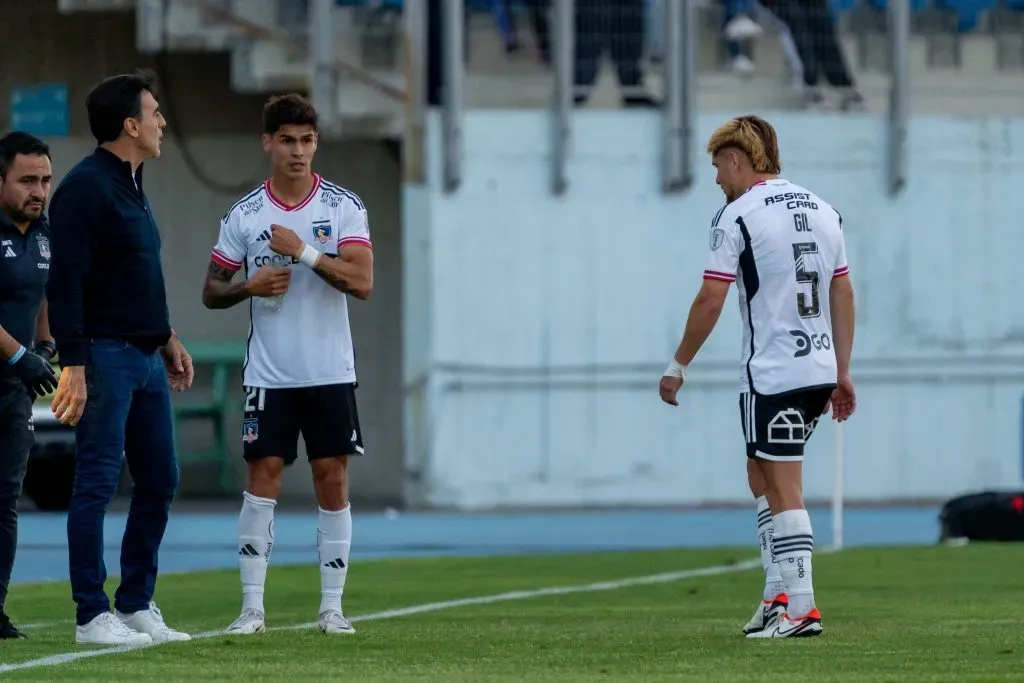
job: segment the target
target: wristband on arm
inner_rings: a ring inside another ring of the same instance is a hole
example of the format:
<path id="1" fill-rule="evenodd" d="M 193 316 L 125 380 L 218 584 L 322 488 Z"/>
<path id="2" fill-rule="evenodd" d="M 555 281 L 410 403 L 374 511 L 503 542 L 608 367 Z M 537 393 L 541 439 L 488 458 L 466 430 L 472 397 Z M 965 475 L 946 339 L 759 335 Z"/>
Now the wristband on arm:
<path id="1" fill-rule="evenodd" d="M 33 352 L 47 360 L 51 360 L 56 356 L 57 350 L 55 343 L 50 340 L 42 340 L 44 341 L 37 342 L 33 349 Z"/>
<path id="2" fill-rule="evenodd" d="M 20 345 L 18 351 L 8 360 L 8 364 L 13 365 L 17 363 L 28 350 L 22 345 Z"/>
<path id="3" fill-rule="evenodd" d="M 304 247 L 302 252 L 299 257 L 299 261 L 311 268 L 315 267 L 321 254 L 307 243 Z"/>
<path id="4" fill-rule="evenodd" d="M 663 376 L 667 376 L 679 378 L 685 381 L 686 373 L 686 366 L 680 364 L 673 358 L 668 367 L 663 374 Z"/>

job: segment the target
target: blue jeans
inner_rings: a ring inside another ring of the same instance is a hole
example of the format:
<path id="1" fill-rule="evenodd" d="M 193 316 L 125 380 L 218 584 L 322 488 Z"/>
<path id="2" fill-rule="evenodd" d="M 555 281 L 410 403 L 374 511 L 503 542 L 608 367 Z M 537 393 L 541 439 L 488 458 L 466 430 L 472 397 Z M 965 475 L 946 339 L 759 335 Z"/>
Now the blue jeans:
<path id="1" fill-rule="evenodd" d="M 127 523 L 121 546 L 121 583 L 115 594 L 115 609 L 127 614 L 147 608 L 156 586 L 158 552 L 167 524 L 171 505 L 180 476 L 173 445 L 170 396 L 166 372 L 159 352 L 148 354 L 123 341 L 93 340 L 86 369 L 87 397 L 85 410 L 76 430 L 77 457 L 74 489 L 67 520 L 70 576 L 73 597 L 77 605 L 76 623 L 83 625 L 111 607 L 103 586 L 107 577 L 103 554 L 103 526 L 106 509 L 116 492 L 124 455 L 133 481 L 133 489 Z"/>

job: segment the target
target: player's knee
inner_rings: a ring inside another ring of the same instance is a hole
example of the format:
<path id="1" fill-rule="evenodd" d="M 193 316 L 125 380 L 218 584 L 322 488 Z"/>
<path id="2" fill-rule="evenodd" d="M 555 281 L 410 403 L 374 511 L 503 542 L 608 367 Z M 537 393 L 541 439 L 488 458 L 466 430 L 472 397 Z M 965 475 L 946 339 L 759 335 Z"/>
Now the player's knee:
<path id="1" fill-rule="evenodd" d="M 339 510 L 344 508 L 348 503 L 347 457 L 317 459 L 313 463 L 314 486 L 320 507 L 326 510 Z"/>
<path id="2" fill-rule="evenodd" d="M 347 457 L 342 456 L 337 458 L 326 458 L 315 461 L 313 468 L 313 474 L 315 483 L 326 488 L 345 487 L 347 484 Z"/>
<path id="3" fill-rule="evenodd" d="M 763 492 L 774 515 L 787 510 L 803 508 L 801 463 L 790 461 L 778 461 L 759 458 L 752 459 L 763 483 Z M 748 461 L 748 477 L 750 474 L 750 465 Z"/>
<path id="4" fill-rule="evenodd" d="M 279 497 L 281 482 L 281 475 L 283 471 L 283 460 L 276 458 L 267 458 L 250 461 L 247 486 L 247 491 L 255 496 L 275 500 Z"/>

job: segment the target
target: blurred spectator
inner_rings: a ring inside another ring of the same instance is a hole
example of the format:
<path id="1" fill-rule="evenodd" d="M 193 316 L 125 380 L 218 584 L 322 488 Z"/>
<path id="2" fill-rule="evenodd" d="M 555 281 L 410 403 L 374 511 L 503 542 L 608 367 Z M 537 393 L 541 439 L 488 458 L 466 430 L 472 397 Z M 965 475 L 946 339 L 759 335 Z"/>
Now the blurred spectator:
<path id="1" fill-rule="evenodd" d="M 724 33 L 728 43 L 732 69 L 738 74 L 747 75 L 754 71 L 754 63 L 751 57 L 750 42 L 763 34 L 766 29 L 776 35 L 795 83 L 802 87 L 803 70 L 801 61 L 791 34 L 787 26 L 760 3 L 752 0 L 724 0 L 725 20 Z"/>
<path id="2" fill-rule="evenodd" d="M 642 60 L 644 45 L 644 20 L 645 0 L 575 0 L 575 103 L 581 104 L 587 101 L 598 72 L 599 61 L 606 46 L 616 66 L 624 107 L 654 107 L 658 104 L 647 94 L 643 81 Z"/>
<path id="3" fill-rule="evenodd" d="M 737 74 L 746 75 L 754 72 L 754 64 L 751 58 L 750 47 L 750 41 L 760 36 L 763 32 L 762 27 L 753 20 L 750 0 L 723 0 L 725 28 L 724 32 L 728 41 L 727 45 L 731 60 L 731 67 Z"/>
<path id="4" fill-rule="evenodd" d="M 761 0 L 761 4 L 778 16 L 789 27 L 802 63 L 806 102 L 812 106 L 823 103 L 823 95 L 818 89 L 819 77 L 823 75 L 830 85 L 841 92 L 841 108 L 845 111 L 863 108 L 863 99 L 856 89 L 837 40 L 834 23 L 827 0 Z"/>
<path id="5" fill-rule="evenodd" d="M 664 55 L 663 43 L 664 39 L 664 31 L 663 0 L 646 0 L 645 13 L 646 34 L 648 45 L 648 56 L 652 64 L 659 64 L 663 61 Z"/>
<path id="6" fill-rule="evenodd" d="M 763 33 L 763 29 L 756 22 L 753 17 L 755 12 L 754 3 L 750 0 L 723 0 L 725 19 L 725 32 L 727 39 L 731 41 L 742 42 L 752 40 L 758 37 Z"/>
<path id="7" fill-rule="evenodd" d="M 440 0 L 427 0 L 426 12 L 427 16 L 427 106 L 441 106 L 443 102 L 443 84 L 442 80 L 443 68 L 443 26 Z"/>
<path id="8" fill-rule="evenodd" d="M 540 60 L 546 65 L 550 65 L 550 27 L 548 13 L 550 9 L 550 0 L 521 0 L 528 13 L 529 19 L 535 38 Z M 512 0 L 492 0 L 492 5 L 496 20 L 504 42 L 506 53 L 515 53 L 521 49 L 514 9 Z"/>

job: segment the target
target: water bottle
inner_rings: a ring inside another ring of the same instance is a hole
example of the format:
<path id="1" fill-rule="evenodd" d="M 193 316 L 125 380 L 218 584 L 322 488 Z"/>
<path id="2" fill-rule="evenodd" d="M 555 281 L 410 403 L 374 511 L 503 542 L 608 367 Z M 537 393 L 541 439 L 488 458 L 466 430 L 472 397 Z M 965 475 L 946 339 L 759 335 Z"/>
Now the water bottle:
<path id="1" fill-rule="evenodd" d="M 264 308 L 270 312 L 278 312 L 282 309 L 284 294 L 280 295 L 263 298 Z"/>

